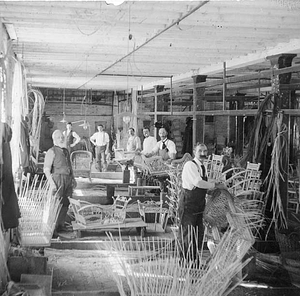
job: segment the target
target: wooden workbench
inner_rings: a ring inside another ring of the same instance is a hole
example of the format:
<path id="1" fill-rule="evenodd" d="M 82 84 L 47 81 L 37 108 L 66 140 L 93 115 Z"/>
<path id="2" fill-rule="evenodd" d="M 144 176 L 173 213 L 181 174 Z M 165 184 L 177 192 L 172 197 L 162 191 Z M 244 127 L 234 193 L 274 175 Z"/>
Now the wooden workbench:
<path id="1" fill-rule="evenodd" d="M 72 226 L 74 231 L 76 231 L 77 237 L 81 237 L 81 233 L 82 231 L 86 231 L 93 230 L 93 231 L 98 230 L 117 229 L 130 228 L 136 228 L 137 232 L 143 237 L 144 236 L 147 225 L 141 218 L 126 218 L 123 223 L 109 224 L 98 224 L 98 223 L 86 225 L 81 224 L 74 221 L 72 221 Z"/>

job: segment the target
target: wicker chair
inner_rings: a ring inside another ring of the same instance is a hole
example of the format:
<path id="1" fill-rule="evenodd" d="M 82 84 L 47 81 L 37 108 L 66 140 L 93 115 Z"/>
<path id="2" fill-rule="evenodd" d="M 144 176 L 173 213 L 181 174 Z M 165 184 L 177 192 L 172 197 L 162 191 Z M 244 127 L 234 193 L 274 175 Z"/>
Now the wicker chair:
<path id="1" fill-rule="evenodd" d="M 110 224 L 114 224 L 123 223 L 126 217 L 126 211 L 127 205 L 131 198 L 117 196 L 119 197 L 114 198 L 114 204 L 105 206 L 98 204 L 92 204 L 84 201 L 76 200 L 72 198 L 69 198 L 71 208 L 73 212 L 76 223 L 80 224 L 84 226 L 88 226 L 93 225 L 98 226 Z"/>
<path id="2" fill-rule="evenodd" d="M 207 175 L 208 179 L 210 179 L 219 180 L 222 176 L 222 171 L 224 166 L 223 159 L 224 155 L 220 155 L 212 154 L 212 157 L 209 157 L 205 164 L 207 171 Z"/>
<path id="3" fill-rule="evenodd" d="M 73 170 L 73 173 L 75 177 L 87 177 L 91 182 L 91 170 L 93 159 L 92 153 L 89 151 L 82 150 L 78 150 L 71 153 L 70 157 Z"/>

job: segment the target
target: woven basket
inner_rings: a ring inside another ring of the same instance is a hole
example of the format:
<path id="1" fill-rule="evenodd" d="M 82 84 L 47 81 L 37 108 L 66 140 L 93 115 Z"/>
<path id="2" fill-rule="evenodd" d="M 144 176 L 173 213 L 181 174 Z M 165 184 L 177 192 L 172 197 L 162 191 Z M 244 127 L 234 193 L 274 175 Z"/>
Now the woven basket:
<path id="1" fill-rule="evenodd" d="M 295 286 L 300 288 L 300 267 L 296 268 L 298 267 L 291 266 L 287 264 L 283 264 L 284 267 L 288 272 L 290 279 L 291 283 Z"/>
<path id="2" fill-rule="evenodd" d="M 277 242 L 278 242 L 281 253 L 281 258 L 283 263 L 283 267 L 288 271 L 290 277 L 291 283 L 295 286 L 300 287 L 300 247 L 299 238 L 297 233 L 291 233 L 287 234 L 281 233 L 277 230 L 275 230 L 275 234 Z"/>
<path id="3" fill-rule="evenodd" d="M 298 233 L 288 233 L 290 234 L 281 233 L 277 230 L 275 230 L 275 234 L 277 242 L 278 242 L 281 253 L 297 251 L 300 251 L 300 247 L 299 238 L 297 234 Z"/>
<path id="4" fill-rule="evenodd" d="M 208 197 L 205 209 L 203 215 L 204 224 L 210 227 L 216 227 L 220 228 L 228 226 L 228 220 L 226 214 L 231 213 L 235 211 L 234 206 L 233 197 L 227 190 L 219 189 L 215 189 L 212 193 L 212 195 Z"/>

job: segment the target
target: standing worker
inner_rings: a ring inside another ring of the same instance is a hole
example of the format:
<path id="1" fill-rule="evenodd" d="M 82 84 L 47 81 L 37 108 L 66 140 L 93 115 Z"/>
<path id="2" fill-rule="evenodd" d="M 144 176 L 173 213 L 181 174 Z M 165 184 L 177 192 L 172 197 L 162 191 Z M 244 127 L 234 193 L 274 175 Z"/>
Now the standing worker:
<path id="1" fill-rule="evenodd" d="M 93 134 L 90 138 L 91 143 L 95 144 L 95 149 L 96 167 L 100 172 L 106 170 L 107 164 L 106 155 L 110 154 L 109 153 L 109 142 L 110 142 L 108 133 L 107 133 L 103 130 L 104 128 L 102 124 L 98 124 L 97 127 L 98 131 Z"/>
<path id="2" fill-rule="evenodd" d="M 141 141 L 139 137 L 135 135 L 135 131 L 132 127 L 128 129 L 129 136 L 126 147 L 126 151 L 129 152 L 139 152 L 141 149 Z"/>
<path id="3" fill-rule="evenodd" d="M 80 142 L 80 138 L 78 134 L 74 131 L 72 129 L 72 123 L 70 122 L 69 121 L 66 125 L 66 131 L 63 132 L 63 133 L 65 140 L 66 144 L 66 148 L 67 148 L 70 154 L 74 151 L 74 147 Z"/>
<path id="4" fill-rule="evenodd" d="M 149 153 L 144 156 L 149 157 L 150 157 L 154 155 L 158 155 L 161 156 L 164 161 L 168 160 L 172 160 L 176 158 L 176 156 L 177 152 L 175 143 L 171 140 L 167 138 L 168 133 L 167 132 L 165 128 L 160 128 L 159 131 L 159 135 L 161 139 L 155 146 L 150 153 Z"/>
<path id="5" fill-rule="evenodd" d="M 143 151 L 142 149 L 141 154 L 147 155 L 145 154 L 151 153 L 151 152 L 157 143 L 156 137 L 150 136 L 150 131 L 149 127 L 144 127 L 143 130 L 144 139 L 143 144 Z"/>
<path id="6" fill-rule="evenodd" d="M 65 147 L 65 142 L 63 134 L 60 130 L 55 130 L 52 135 L 53 142 L 54 146 L 47 151 L 45 156 L 44 165 L 44 173 L 49 182 L 52 188 L 57 191 L 57 195 L 61 200 L 62 207 L 59 213 L 56 224 L 55 228 L 54 237 L 57 237 L 57 232 L 67 230 L 65 226 L 65 219 L 67 214 L 69 203 L 68 197 L 72 197 L 73 190 L 77 184 L 73 174 L 72 166 L 71 165 L 69 151 Z"/>
<path id="7" fill-rule="evenodd" d="M 203 217 L 203 213 L 205 208 L 206 196 L 207 190 L 218 188 L 222 189 L 226 188 L 224 184 L 218 184 L 213 180 L 208 181 L 205 167 L 203 162 L 207 157 L 208 150 L 206 145 L 201 143 L 197 143 L 194 148 L 194 159 L 185 163 L 182 173 L 182 193 L 179 201 L 178 212 L 180 221 L 179 230 L 179 238 L 182 242 L 182 250 L 184 255 L 194 260 L 197 258 L 197 250 L 201 249 L 204 234 Z M 189 247 L 192 243 L 192 249 Z"/>

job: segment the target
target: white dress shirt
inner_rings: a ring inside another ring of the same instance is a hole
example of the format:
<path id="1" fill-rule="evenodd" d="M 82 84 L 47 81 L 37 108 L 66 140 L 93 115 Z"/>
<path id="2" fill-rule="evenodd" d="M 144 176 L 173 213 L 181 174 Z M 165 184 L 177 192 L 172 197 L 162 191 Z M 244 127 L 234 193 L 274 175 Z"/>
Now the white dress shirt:
<path id="1" fill-rule="evenodd" d="M 152 136 L 149 136 L 145 138 L 143 142 L 143 149 L 141 153 L 143 154 L 147 154 L 152 152 L 153 149 L 157 143 L 157 142 L 156 138 Z"/>
<path id="2" fill-rule="evenodd" d="M 215 188 L 215 184 L 207 181 L 202 180 L 202 171 L 201 167 L 202 163 L 196 158 L 192 159 L 196 162 L 196 164 L 192 161 L 190 161 L 186 162 L 183 168 L 182 175 L 182 187 L 185 189 L 191 190 L 195 188 L 196 187 L 204 189 L 211 189 Z"/>
<path id="3" fill-rule="evenodd" d="M 126 150 L 129 152 L 134 152 L 139 149 L 141 149 L 141 142 L 139 137 L 137 136 L 130 136 L 128 139 L 126 147 Z"/>
<path id="4" fill-rule="evenodd" d="M 95 133 L 90 137 L 90 140 L 97 146 L 103 146 L 109 144 L 109 136 L 106 132 L 102 131 L 102 132 L 99 131 Z"/>
<path id="5" fill-rule="evenodd" d="M 177 152 L 175 143 L 172 140 L 166 139 L 164 142 L 166 146 L 168 149 L 168 155 L 171 157 L 172 154 L 176 154 Z M 158 142 L 157 143 L 153 149 L 152 152 L 153 153 L 157 154 L 159 150 L 161 150 L 163 145 L 163 141 L 162 140 Z"/>

